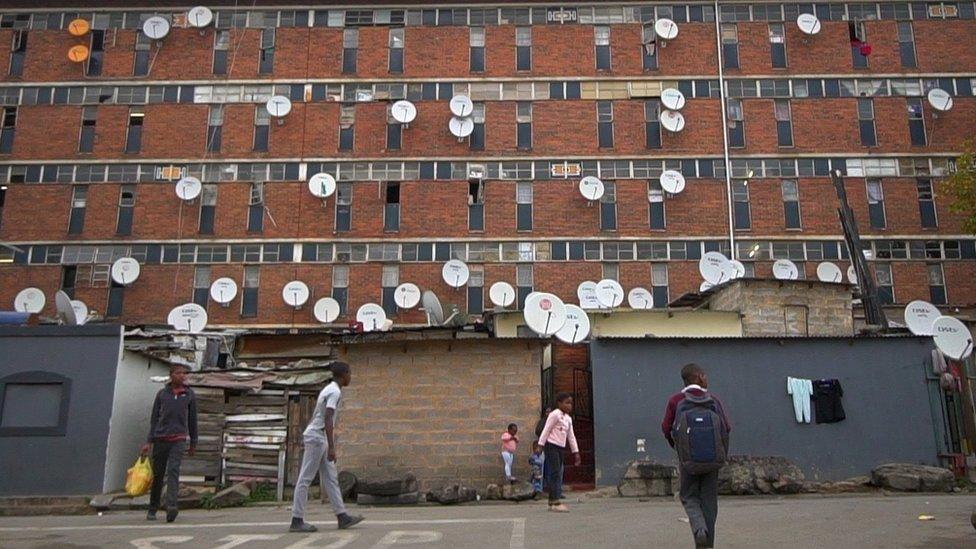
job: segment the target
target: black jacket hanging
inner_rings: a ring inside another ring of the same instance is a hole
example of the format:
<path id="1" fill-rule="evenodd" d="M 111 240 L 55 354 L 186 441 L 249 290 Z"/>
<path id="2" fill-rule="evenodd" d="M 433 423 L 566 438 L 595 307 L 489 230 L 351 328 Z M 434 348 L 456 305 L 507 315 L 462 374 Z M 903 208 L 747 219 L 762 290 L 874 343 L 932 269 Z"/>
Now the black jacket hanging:
<path id="1" fill-rule="evenodd" d="M 817 424 L 824 423 L 832 423 L 841 421 L 846 418 L 841 399 L 843 395 L 843 389 L 838 379 L 820 379 L 813 381 L 813 397 L 815 405 L 815 421 Z"/>

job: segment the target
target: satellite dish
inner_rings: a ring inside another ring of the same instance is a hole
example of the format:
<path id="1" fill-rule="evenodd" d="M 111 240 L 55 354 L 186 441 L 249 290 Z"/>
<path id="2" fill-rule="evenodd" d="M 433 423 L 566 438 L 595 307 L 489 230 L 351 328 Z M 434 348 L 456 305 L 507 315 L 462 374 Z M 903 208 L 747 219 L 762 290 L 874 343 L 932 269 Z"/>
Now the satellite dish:
<path id="1" fill-rule="evenodd" d="M 599 200 L 603 196 L 605 189 L 603 182 L 595 176 L 586 176 L 581 179 L 579 185 L 579 191 L 585 198 L 592 201 Z"/>
<path id="2" fill-rule="evenodd" d="M 176 193 L 182 200 L 187 201 L 193 200 L 199 196 L 202 190 L 202 183 L 197 177 L 188 176 L 180 179 L 176 185 Z"/>
<path id="3" fill-rule="evenodd" d="M 145 35 L 151 39 L 156 40 L 161 40 L 170 32 L 170 22 L 166 19 L 160 16 L 151 16 L 143 23 L 142 30 Z"/>
<path id="4" fill-rule="evenodd" d="M 674 133 L 681 132 L 685 126 L 684 116 L 680 112 L 668 110 L 664 110 L 661 115 L 661 125 L 667 130 Z"/>
<path id="5" fill-rule="evenodd" d="M 672 19 L 662 18 L 656 21 L 654 25 L 655 32 L 662 40 L 672 40 L 676 38 L 679 31 L 678 26 Z"/>
<path id="6" fill-rule="evenodd" d="M 439 299 L 437 297 L 433 292 L 428 290 L 423 292 L 421 301 L 423 310 L 426 312 L 429 325 L 435 324 L 439 326 L 444 323 L 444 311 Z"/>
<path id="7" fill-rule="evenodd" d="M 115 282 L 124 286 L 135 282 L 139 277 L 141 269 L 138 261 L 130 257 L 124 257 L 115 261 L 111 268 L 111 277 Z"/>
<path id="8" fill-rule="evenodd" d="M 364 331 L 369 332 L 374 331 L 378 331 L 387 319 L 384 309 L 379 305 L 375 303 L 366 303 L 358 309 L 356 317 L 357 322 L 361 323 Z"/>
<path id="9" fill-rule="evenodd" d="M 972 335 L 964 324 L 954 317 L 942 316 L 934 321 L 933 328 L 935 345 L 946 355 L 954 360 L 964 360 L 972 353 L 973 347 Z"/>
<path id="10" fill-rule="evenodd" d="M 168 316 L 168 324 L 176 330 L 192 333 L 199 333 L 204 329 L 208 321 L 208 315 L 205 309 L 201 306 L 195 303 L 187 303 L 176 307 L 171 310 Z"/>
<path id="11" fill-rule="evenodd" d="M 707 281 L 703 281 L 700 285 L 699 292 L 704 292 L 710 289 L 715 286 L 715 285 Z"/>
<path id="12" fill-rule="evenodd" d="M 584 340 L 589 334 L 591 327 L 590 321 L 586 311 L 575 305 L 569 304 L 565 304 L 565 322 L 559 330 L 555 332 L 555 337 L 564 342 L 570 344 L 575 344 Z"/>
<path id="13" fill-rule="evenodd" d="M 335 178 L 327 173 L 321 172 L 315 174 L 309 178 L 308 185 L 311 194 L 319 198 L 327 198 L 333 195 L 336 191 L 337 186 Z"/>
<path id="14" fill-rule="evenodd" d="M 843 281 L 843 275 L 839 267 L 835 264 L 831 262 L 821 262 L 816 269 L 818 279 L 823 282 L 829 282 L 838 283 Z"/>
<path id="15" fill-rule="evenodd" d="M 280 118 L 289 114 L 292 108 L 292 104 L 289 98 L 282 95 L 273 95 L 266 103 L 266 108 L 270 116 Z"/>
<path id="16" fill-rule="evenodd" d="M 623 288 L 616 280 L 610 279 L 604 279 L 596 284 L 596 296 L 600 305 L 606 308 L 615 308 L 622 304 L 625 294 Z"/>
<path id="17" fill-rule="evenodd" d="M 187 14 L 187 20 L 192 27 L 197 28 L 203 28 L 208 26 L 213 22 L 214 16 L 212 10 L 205 6 L 197 6 L 190 9 Z"/>
<path id="18" fill-rule="evenodd" d="M 442 269 L 442 277 L 447 284 L 455 288 L 459 288 L 467 283 L 470 274 L 468 266 L 463 262 L 456 259 L 446 262 Z"/>
<path id="19" fill-rule="evenodd" d="M 62 324 L 72 326 L 78 325 L 77 317 L 69 296 L 64 291 L 60 290 L 55 293 L 55 300 L 58 318 L 59 318 Z"/>
<path id="20" fill-rule="evenodd" d="M 640 310 L 653 308 L 653 294 L 645 288 L 639 287 L 634 287 L 628 294 L 628 303 L 631 308 Z"/>
<path id="21" fill-rule="evenodd" d="M 661 189 L 671 194 L 676 194 L 680 193 L 684 190 L 686 181 L 683 175 L 679 172 L 675 170 L 666 170 L 661 173 L 660 180 Z"/>
<path id="22" fill-rule="evenodd" d="M 35 287 L 31 287 L 21 290 L 16 296 L 14 302 L 14 307 L 17 312 L 28 313 L 38 313 L 42 311 L 46 303 L 46 298 L 42 290 Z"/>
<path id="23" fill-rule="evenodd" d="M 858 279 L 857 275 L 856 270 L 853 265 L 850 265 L 847 270 L 847 276 L 849 283 L 857 285 L 858 283 Z"/>
<path id="24" fill-rule="evenodd" d="M 780 280 L 797 280 L 799 275 L 797 265 L 789 260 L 785 259 L 779 259 L 774 262 L 772 269 L 774 277 Z"/>
<path id="25" fill-rule="evenodd" d="M 732 278 L 737 279 L 745 277 L 745 268 L 743 263 L 737 260 L 731 260 L 730 262 L 734 270 L 734 274 L 733 274 Z"/>
<path id="26" fill-rule="evenodd" d="M 597 286 L 596 282 L 590 281 L 585 281 L 580 283 L 577 289 L 577 294 L 581 308 L 586 309 L 597 309 L 601 308 L 600 303 L 596 295 Z"/>
<path id="27" fill-rule="evenodd" d="M 412 283 L 403 283 L 396 288 L 394 294 L 394 301 L 396 302 L 397 306 L 403 309 L 411 309 L 415 307 L 419 304 L 421 297 L 421 292 L 418 286 Z"/>
<path id="28" fill-rule="evenodd" d="M 74 311 L 76 320 L 78 325 L 82 325 L 86 324 L 88 320 L 89 310 L 87 306 L 83 301 L 77 300 L 71 300 L 71 305 Z"/>
<path id="29" fill-rule="evenodd" d="M 213 282 L 210 289 L 210 297 L 216 302 L 224 306 L 230 303 L 236 296 L 238 292 L 238 288 L 237 284 L 233 279 L 226 277 L 222 277 Z"/>
<path id="30" fill-rule="evenodd" d="M 391 330 L 394 324 L 392 319 L 387 318 L 387 319 L 383 321 L 379 328 L 379 331 L 387 332 Z"/>
<path id="31" fill-rule="evenodd" d="M 927 97 L 928 101 L 932 107 L 939 111 L 945 112 L 951 110 L 953 104 L 953 100 L 950 94 L 945 90 L 938 88 L 934 88 L 928 92 Z"/>
<path id="32" fill-rule="evenodd" d="M 71 21 L 68 26 L 68 30 L 71 35 L 77 37 L 83 36 L 89 32 L 90 28 L 90 23 L 86 19 L 80 18 L 76 18 Z"/>
<path id="33" fill-rule="evenodd" d="M 302 281 L 295 280 L 287 283 L 282 290 L 282 297 L 287 304 L 297 309 L 306 303 L 310 295 L 309 287 Z"/>
<path id="34" fill-rule="evenodd" d="M 332 323 L 337 319 L 341 311 L 338 301 L 331 297 L 325 297 L 318 300 L 315 304 L 313 310 L 314 315 L 317 320 L 322 323 Z"/>
<path id="35" fill-rule="evenodd" d="M 564 303 L 556 296 L 550 293 L 540 292 L 526 299 L 523 315 L 526 323 L 533 331 L 543 337 L 553 335 L 563 327 L 566 321 L 566 308 Z"/>
<path id="36" fill-rule="evenodd" d="M 934 323 L 938 318 L 942 316 L 939 310 L 935 306 L 928 302 L 920 300 L 916 300 L 907 304 L 904 313 L 905 322 L 908 328 L 914 335 L 925 336 L 930 336 L 934 335 Z"/>
<path id="37" fill-rule="evenodd" d="M 474 129 L 474 123 L 472 119 L 468 118 L 464 118 L 452 117 L 449 123 L 449 129 L 452 134 L 460 139 L 462 139 L 472 134 Z"/>
<path id="38" fill-rule="evenodd" d="M 666 109 L 678 111 L 682 109 L 686 103 L 686 99 L 683 93 L 676 88 L 666 88 L 661 93 L 661 100 Z"/>
<path id="39" fill-rule="evenodd" d="M 494 305 L 501 307 L 507 307 L 514 303 L 516 296 L 516 291 L 509 283 L 501 281 L 495 283 L 490 287 L 489 294 L 490 299 Z"/>
<path id="40" fill-rule="evenodd" d="M 405 100 L 395 101 L 391 107 L 391 113 L 393 117 L 398 123 L 409 124 L 416 118 L 417 112 L 417 108 L 412 102 Z"/>
<path id="41" fill-rule="evenodd" d="M 84 45 L 75 45 L 68 49 L 68 56 L 69 60 L 73 62 L 78 63 L 82 62 L 88 59 L 90 52 L 88 47 Z"/>
<path id="42" fill-rule="evenodd" d="M 719 252 L 713 251 L 704 254 L 699 262 L 699 271 L 704 280 L 714 285 L 720 284 L 732 278 L 735 269 L 727 258 Z"/>
<path id="43" fill-rule="evenodd" d="M 804 34 L 811 35 L 815 35 L 819 33 L 821 29 L 821 24 L 819 20 L 815 15 L 805 13 L 799 15 L 796 21 L 797 25 Z"/>
<path id="44" fill-rule="evenodd" d="M 473 103 L 469 97 L 465 95 L 455 95 L 450 100 L 449 104 L 451 112 L 457 117 L 469 117 L 473 112 L 474 107 Z"/>

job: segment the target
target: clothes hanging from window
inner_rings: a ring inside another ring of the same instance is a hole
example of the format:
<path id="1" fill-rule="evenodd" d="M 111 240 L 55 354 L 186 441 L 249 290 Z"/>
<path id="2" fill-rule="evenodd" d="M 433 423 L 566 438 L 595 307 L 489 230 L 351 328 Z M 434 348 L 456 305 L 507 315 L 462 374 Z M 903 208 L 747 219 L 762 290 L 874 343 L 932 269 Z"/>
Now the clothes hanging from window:
<path id="1" fill-rule="evenodd" d="M 948 371 L 948 365 L 944 354 L 938 349 L 932 349 L 931 353 L 933 373 L 937 375 L 940 375 Z"/>
<path id="2" fill-rule="evenodd" d="M 836 379 L 821 379 L 813 382 L 813 397 L 815 401 L 816 423 L 834 423 L 844 420 L 846 416 L 841 399 L 843 395 L 843 390 L 840 382 Z"/>
<path id="3" fill-rule="evenodd" d="M 813 393 L 813 386 L 811 380 L 798 378 L 787 377 L 787 390 L 789 395 L 792 395 L 796 422 L 799 423 L 811 423 L 811 397 Z"/>

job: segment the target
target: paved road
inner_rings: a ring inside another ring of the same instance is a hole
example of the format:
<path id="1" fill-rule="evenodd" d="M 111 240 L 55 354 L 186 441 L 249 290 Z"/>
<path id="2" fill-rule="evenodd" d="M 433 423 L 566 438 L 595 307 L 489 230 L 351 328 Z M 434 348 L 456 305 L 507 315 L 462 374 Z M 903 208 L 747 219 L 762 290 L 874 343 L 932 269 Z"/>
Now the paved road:
<path id="1" fill-rule="evenodd" d="M 338 533 L 326 507 L 313 503 L 309 518 L 323 529 L 315 536 L 285 533 L 289 513 L 287 507 L 264 507 L 211 511 L 185 511 L 175 524 L 147 523 L 142 512 L 107 513 L 103 516 L 0 518 L 0 548 L 97 548 L 107 547 L 170 548 L 298 548 L 361 549 L 409 546 L 431 548 L 550 548 L 554 549 L 692 547 L 681 507 L 671 500 L 644 501 L 616 499 L 591 499 L 573 505 L 571 514 L 548 514 L 543 503 L 470 505 L 458 507 L 353 508 L 368 518 L 358 529 Z M 976 547 L 976 531 L 970 523 L 970 515 L 976 508 L 976 495 L 936 496 L 868 497 L 723 498 L 718 529 L 718 547 L 766 548 L 949 548 Z M 934 521 L 918 521 L 920 514 L 936 516 Z"/>

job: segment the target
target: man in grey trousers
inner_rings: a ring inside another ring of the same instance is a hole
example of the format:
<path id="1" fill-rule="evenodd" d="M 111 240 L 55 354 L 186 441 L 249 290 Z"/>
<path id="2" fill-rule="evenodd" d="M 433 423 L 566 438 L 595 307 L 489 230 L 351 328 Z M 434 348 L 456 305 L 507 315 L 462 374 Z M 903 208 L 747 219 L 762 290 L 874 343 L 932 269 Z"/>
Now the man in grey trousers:
<path id="1" fill-rule="evenodd" d="M 348 386 L 351 381 L 351 371 L 349 365 L 343 362 L 334 362 L 330 367 L 334 378 L 319 394 L 311 421 L 304 432 L 303 440 L 304 446 L 303 459 L 298 480 L 295 485 L 292 520 L 289 531 L 305 533 L 318 531 L 316 527 L 304 521 L 309 488 L 317 473 L 321 475 L 338 523 L 338 529 L 346 529 L 362 521 L 363 517 L 349 515 L 346 510 L 338 483 L 338 472 L 336 464 L 336 446 L 334 433 L 341 397 L 341 388 Z"/>

